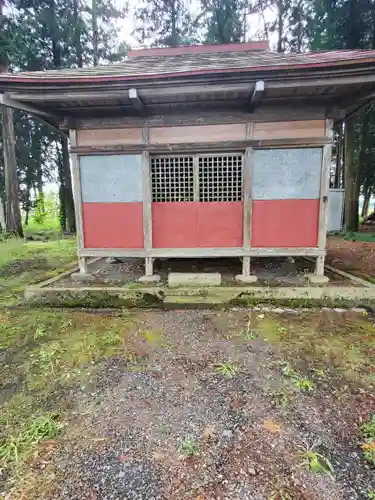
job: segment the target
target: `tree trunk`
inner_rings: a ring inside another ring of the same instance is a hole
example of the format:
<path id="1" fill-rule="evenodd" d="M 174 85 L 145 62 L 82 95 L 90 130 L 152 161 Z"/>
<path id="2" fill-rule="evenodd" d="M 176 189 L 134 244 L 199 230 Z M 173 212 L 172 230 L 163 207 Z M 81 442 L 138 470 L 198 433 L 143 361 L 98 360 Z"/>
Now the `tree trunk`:
<path id="1" fill-rule="evenodd" d="M 93 65 L 96 66 L 98 65 L 98 59 L 99 61 L 98 52 L 98 34 L 97 13 L 97 0 L 92 0 L 92 33 L 93 55 Z"/>
<path id="2" fill-rule="evenodd" d="M 3 199 L 0 196 L 0 230 L 5 231 L 6 229 L 6 223 L 5 216 L 4 203 Z"/>
<path id="3" fill-rule="evenodd" d="M 355 134 L 354 125 L 354 119 L 352 115 L 345 123 L 345 163 L 344 167 L 345 183 L 345 226 L 347 231 L 358 231 L 358 209 L 359 187 L 357 167 L 354 161 L 354 138 Z"/>
<path id="4" fill-rule="evenodd" d="M 280 0 L 278 2 L 278 33 L 277 52 L 282 54 L 283 50 L 283 2 L 284 1 Z"/>
<path id="5" fill-rule="evenodd" d="M 76 231 L 74 201 L 73 195 L 71 174 L 70 165 L 69 151 L 68 146 L 68 141 L 66 136 L 61 136 L 62 153 L 63 173 L 64 177 L 65 197 L 66 221 L 66 232 L 72 233 Z"/>
<path id="6" fill-rule="evenodd" d="M 371 199 L 371 188 L 369 188 L 365 191 L 364 196 L 364 200 L 361 213 L 361 216 L 364 218 L 368 215 L 370 199 Z"/>
<path id="7" fill-rule="evenodd" d="M 76 53 L 76 62 L 78 67 L 83 67 L 83 50 L 81 40 L 82 25 L 80 16 L 79 15 L 80 10 L 79 7 L 79 0 L 74 0 L 73 2 L 74 24 L 75 22 L 74 33 L 74 41 Z"/>
<path id="8" fill-rule="evenodd" d="M 5 212 L 6 216 L 5 225 L 6 231 L 20 237 L 23 237 L 23 233 L 19 200 L 19 194 L 17 172 L 17 166 L 15 150 L 15 143 L 13 119 L 13 112 L 11 108 L 3 106 L 1 111 L 2 117 L 3 145 L 4 163 L 5 192 L 6 196 L 6 205 Z"/>

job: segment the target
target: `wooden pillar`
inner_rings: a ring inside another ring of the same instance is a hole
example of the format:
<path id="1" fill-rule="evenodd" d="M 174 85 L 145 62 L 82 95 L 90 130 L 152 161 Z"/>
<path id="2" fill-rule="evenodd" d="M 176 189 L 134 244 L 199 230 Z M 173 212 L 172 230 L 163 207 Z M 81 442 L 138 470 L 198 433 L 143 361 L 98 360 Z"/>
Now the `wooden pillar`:
<path id="1" fill-rule="evenodd" d="M 143 215 L 144 248 L 146 253 L 145 264 L 145 275 L 138 279 L 142 282 L 151 282 L 160 280 L 160 276 L 153 274 L 153 259 L 150 255 L 152 248 L 152 195 L 151 184 L 150 163 L 149 152 L 142 152 L 142 181 Z M 148 134 L 143 133 L 144 141 L 147 141 Z"/>
<path id="2" fill-rule="evenodd" d="M 80 256 L 84 248 L 83 222 L 82 209 L 82 202 L 81 183 L 79 161 L 77 153 L 70 153 L 71 161 L 71 173 L 73 194 L 75 214 L 76 223 L 77 245 L 77 252 L 79 261 L 80 273 L 87 273 L 86 259 Z M 76 130 L 69 130 L 70 146 L 75 148 L 77 145 Z"/>
<path id="3" fill-rule="evenodd" d="M 329 190 L 330 170 L 332 158 L 332 143 L 323 146 L 323 151 L 321 175 L 320 194 L 319 226 L 318 237 L 318 249 L 325 253 L 317 258 L 316 263 L 315 274 L 319 276 L 324 276 L 324 268 L 327 232 L 328 216 L 328 200 Z M 327 138 L 333 139 L 333 120 L 327 118 L 326 123 L 326 134 Z"/>
<path id="4" fill-rule="evenodd" d="M 251 247 L 252 229 L 252 178 L 253 156 L 253 148 L 246 148 L 244 157 L 243 174 L 243 249 L 245 253 L 242 262 L 242 274 L 236 276 L 236 280 L 240 282 L 251 283 L 257 281 L 257 277 L 250 274 L 250 264 L 251 260 L 249 255 L 246 255 L 246 252 L 249 252 Z"/>

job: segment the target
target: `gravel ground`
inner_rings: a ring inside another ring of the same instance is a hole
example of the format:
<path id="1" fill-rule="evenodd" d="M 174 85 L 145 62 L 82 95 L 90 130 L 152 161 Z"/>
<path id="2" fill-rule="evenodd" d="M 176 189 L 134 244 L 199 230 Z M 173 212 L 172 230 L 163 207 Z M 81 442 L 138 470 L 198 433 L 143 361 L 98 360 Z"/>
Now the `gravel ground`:
<path id="1" fill-rule="evenodd" d="M 313 395 L 296 394 L 281 373 L 278 350 L 260 338 L 245 338 L 247 315 L 242 311 L 184 311 L 146 312 L 138 316 L 138 331 L 128 341 L 134 353 L 126 365 L 121 359 L 106 361 L 97 377 L 77 395 L 78 402 L 69 420 L 67 436 L 54 459 L 55 474 L 53 500 L 150 500 L 154 499 L 237 500 L 299 499 L 304 500 L 354 500 L 367 498 L 367 489 L 375 486 L 374 474 L 361 458 L 357 442 L 348 436 L 347 429 L 354 422 L 352 400 L 337 401 L 328 389 L 315 391 Z M 334 466 L 336 481 L 323 474 L 314 474 L 301 467 L 301 452 L 312 446 L 329 458 Z M 215 363 L 231 362 L 238 370 L 233 378 L 226 378 L 215 371 Z M 191 458 L 181 453 L 181 443 L 188 438 L 198 445 L 198 453 Z M 276 405 L 274 401 L 278 394 L 291 395 L 286 405 Z"/>

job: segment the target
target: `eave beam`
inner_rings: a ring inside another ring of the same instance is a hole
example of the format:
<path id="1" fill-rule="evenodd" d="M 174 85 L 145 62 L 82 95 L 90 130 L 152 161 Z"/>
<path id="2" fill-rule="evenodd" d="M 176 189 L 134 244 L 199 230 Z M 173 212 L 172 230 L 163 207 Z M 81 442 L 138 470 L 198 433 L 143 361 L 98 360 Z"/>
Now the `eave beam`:
<path id="1" fill-rule="evenodd" d="M 0 95 L 0 104 L 27 112 L 27 113 L 52 120 L 58 121 L 60 119 L 56 115 L 49 113 L 39 109 L 32 105 L 21 102 L 10 97 L 5 93 Z"/>

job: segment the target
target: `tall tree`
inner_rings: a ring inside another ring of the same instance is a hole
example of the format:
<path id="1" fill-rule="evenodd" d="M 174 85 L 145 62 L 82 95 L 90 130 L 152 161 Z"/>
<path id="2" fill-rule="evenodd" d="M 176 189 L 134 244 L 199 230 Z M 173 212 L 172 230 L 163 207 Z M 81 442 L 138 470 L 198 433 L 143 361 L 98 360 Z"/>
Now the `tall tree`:
<path id="1" fill-rule="evenodd" d="M 193 32 L 196 26 L 196 21 L 193 19 L 187 3 L 183 0 L 141 0 L 134 13 L 137 23 L 134 34 L 140 44 L 151 44 L 157 46 L 166 46 L 175 47 L 188 44 L 193 41 L 194 34 Z"/>

